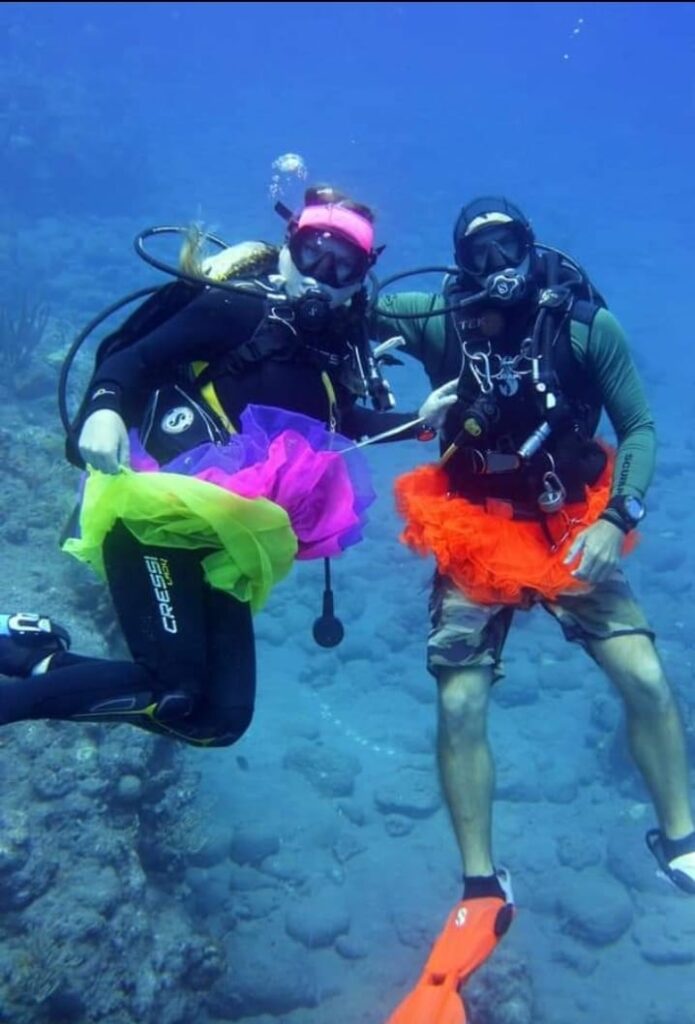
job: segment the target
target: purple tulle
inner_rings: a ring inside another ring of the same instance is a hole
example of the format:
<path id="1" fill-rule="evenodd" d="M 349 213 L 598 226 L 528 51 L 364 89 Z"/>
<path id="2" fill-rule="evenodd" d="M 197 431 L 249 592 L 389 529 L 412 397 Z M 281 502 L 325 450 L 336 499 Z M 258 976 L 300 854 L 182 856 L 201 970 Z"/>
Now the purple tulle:
<path id="1" fill-rule="evenodd" d="M 352 448 L 352 442 L 343 436 L 329 431 L 319 422 L 311 418 L 272 407 L 248 406 L 241 417 L 242 432 L 232 436 L 226 445 L 203 444 L 161 466 L 145 452 L 137 437 L 131 435 L 131 466 L 140 472 L 161 470 L 196 477 L 249 499 L 266 498 L 286 509 L 299 543 L 298 559 L 308 559 L 333 556 L 362 539 L 366 510 L 375 498 L 366 461 L 361 452 Z"/>

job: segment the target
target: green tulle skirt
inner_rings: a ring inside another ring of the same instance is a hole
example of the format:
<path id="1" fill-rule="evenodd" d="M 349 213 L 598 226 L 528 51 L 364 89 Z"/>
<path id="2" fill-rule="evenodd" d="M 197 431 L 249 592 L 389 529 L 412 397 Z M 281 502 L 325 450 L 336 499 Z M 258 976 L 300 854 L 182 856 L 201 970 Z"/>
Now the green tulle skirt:
<path id="1" fill-rule="evenodd" d="M 202 560 L 206 580 L 211 586 L 229 593 L 241 601 L 249 602 L 254 612 L 262 608 L 272 587 L 290 571 L 297 552 L 297 539 L 285 510 L 268 499 L 245 499 L 214 485 L 192 477 L 168 473 L 139 473 L 123 469 L 117 476 L 91 472 L 87 478 L 80 510 L 79 536 L 64 541 L 63 550 L 89 565 L 101 576 L 105 576 L 102 550 L 104 539 L 119 519 L 144 546 L 209 550 Z"/>

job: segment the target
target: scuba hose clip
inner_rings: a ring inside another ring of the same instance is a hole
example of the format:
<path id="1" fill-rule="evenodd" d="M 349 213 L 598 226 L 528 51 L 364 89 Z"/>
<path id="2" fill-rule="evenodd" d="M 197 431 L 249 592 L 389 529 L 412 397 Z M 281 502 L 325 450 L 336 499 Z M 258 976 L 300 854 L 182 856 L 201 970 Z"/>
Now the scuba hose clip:
<path id="1" fill-rule="evenodd" d="M 405 345 L 405 338 L 399 335 L 389 339 L 373 349 L 368 348 L 368 361 L 369 373 L 368 388 L 373 407 L 379 411 L 388 411 L 396 407 L 396 400 L 389 382 L 383 375 L 381 369 L 382 365 L 398 366 L 403 364 L 400 360 L 389 354 L 390 350 Z"/>
<path id="2" fill-rule="evenodd" d="M 543 490 L 538 498 L 538 505 L 540 509 L 544 514 L 549 515 L 559 512 L 564 508 L 566 501 L 566 491 L 564 486 L 555 472 L 550 470 L 543 474 L 542 480 Z"/>
<path id="3" fill-rule="evenodd" d="M 297 331 L 293 324 L 294 314 L 290 305 L 281 297 L 277 297 L 278 301 L 273 301 L 267 314 L 267 320 L 270 322 L 279 323 L 285 327 L 296 337 Z"/>
<path id="4" fill-rule="evenodd" d="M 538 394 L 542 393 L 545 389 L 541 374 L 542 356 L 534 342 L 533 336 L 529 336 L 521 343 L 520 350 L 530 364 L 530 377 L 533 390 Z"/>
<path id="5" fill-rule="evenodd" d="M 404 339 L 400 336 L 389 339 L 373 349 L 369 335 L 368 323 L 368 305 L 366 293 L 364 289 L 352 299 L 352 310 L 361 317 L 361 324 L 350 346 L 353 364 L 355 366 L 362 390 L 362 397 L 369 397 L 373 408 L 380 413 L 392 410 L 396 405 L 396 400 L 388 380 L 382 375 L 380 367 L 381 362 L 398 364 L 398 361 L 387 355 L 388 351 L 405 343 Z"/>
<path id="6" fill-rule="evenodd" d="M 530 356 L 531 368 L 531 378 L 533 389 L 538 393 L 542 393 L 545 389 L 545 385 L 541 377 L 541 355 L 535 354 Z"/>
<path id="7" fill-rule="evenodd" d="M 491 342 L 487 342 L 487 351 L 480 349 L 473 351 L 469 351 L 468 343 L 464 342 L 462 346 L 462 352 L 464 360 L 461 372 L 462 377 L 465 367 L 466 359 L 473 375 L 483 395 L 489 395 L 494 389 L 490 357 L 492 349 Z"/>
<path id="8" fill-rule="evenodd" d="M 351 346 L 353 361 L 356 368 L 362 398 L 368 396 L 374 409 L 380 412 L 389 411 L 395 407 L 396 401 L 388 381 L 383 377 L 373 356 L 369 342 L 365 340 L 364 344 Z"/>
<path id="9" fill-rule="evenodd" d="M 384 378 L 379 377 L 378 381 L 373 383 L 370 382 L 369 389 L 370 398 L 374 409 L 380 412 L 386 412 L 391 410 L 396 406 L 396 401 L 388 381 Z"/>
<path id="10" fill-rule="evenodd" d="M 388 381 L 381 373 L 378 362 L 374 357 L 371 348 L 367 345 L 366 356 L 366 370 L 365 374 L 367 389 L 373 408 L 380 412 L 388 412 L 396 406 L 396 400 Z"/>

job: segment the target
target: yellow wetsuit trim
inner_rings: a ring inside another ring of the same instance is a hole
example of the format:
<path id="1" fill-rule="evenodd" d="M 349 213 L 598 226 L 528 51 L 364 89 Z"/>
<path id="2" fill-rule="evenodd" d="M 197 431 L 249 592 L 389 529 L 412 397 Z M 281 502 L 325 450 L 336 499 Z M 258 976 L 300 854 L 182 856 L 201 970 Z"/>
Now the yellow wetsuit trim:
<path id="1" fill-rule="evenodd" d="M 200 392 L 201 396 L 216 415 L 226 429 L 231 434 L 236 433 L 234 426 L 227 416 L 216 392 L 212 380 L 201 387 Z M 195 361 L 191 365 L 194 376 L 197 377 L 206 369 L 208 364 L 202 361 Z"/>
<path id="2" fill-rule="evenodd" d="M 200 389 L 201 396 L 217 416 L 229 433 L 233 434 L 237 432 L 227 416 L 217 395 L 213 383 L 209 382 Z M 337 428 L 337 418 L 336 414 L 337 402 L 334 386 L 328 374 L 322 370 L 321 379 L 328 399 L 328 424 L 331 432 L 335 432 Z M 201 361 L 197 361 L 191 364 L 193 373 L 197 377 L 204 371 L 208 364 Z"/>
<path id="3" fill-rule="evenodd" d="M 154 702 L 142 708 L 133 709 L 111 710 L 107 709 L 100 713 L 99 711 L 91 711 L 83 713 L 77 713 L 71 716 L 71 720 L 85 719 L 92 720 L 100 718 L 113 719 L 122 717 L 126 720 L 133 717 L 140 716 L 147 718 L 159 725 L 155 716 L 158 706 L 158 702 Z"/>
<path id="4" fill-rule="evenodd" d="M 331 433 L 335 432 L 337 427 L 337 419 L 336 415 L 337 401 L 333 383 L 330 377 L 326 371 L 322 371 L 321 378 L 328 399 L 329 413 L 328 422 Z"/>
<path id="5" fill-rule="evenodd" d="M 180 732 L 167 724 L 157 719 L 156 714 L 159 704 L 155 702 L 143 708 L 130 710 L 97 712 L 88 712 L 71 716 L 71 720 L 80 720 L 84 719 L 93 721 L 102 718 L 115 722 L 121 717 L 125 721 L 139 717 L 145 718 L 156 728 L 152 731 L 171 736 L 185 741 L 192 745 L 202 747 L 208 747 L 217 742 L 218 737 L 199 738 L 190 736 L 184 732 Z"/>

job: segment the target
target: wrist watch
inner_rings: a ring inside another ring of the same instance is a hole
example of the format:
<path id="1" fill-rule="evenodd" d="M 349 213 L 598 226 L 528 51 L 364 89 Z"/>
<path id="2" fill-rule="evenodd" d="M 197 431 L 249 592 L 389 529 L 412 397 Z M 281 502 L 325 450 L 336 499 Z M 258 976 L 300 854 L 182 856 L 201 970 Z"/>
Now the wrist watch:
<path id="1" fill-rule="evenodd" d="M 604 513 L 599 517 L 614 524 L 627 533 L 636 527 L 644 518 L 646 514 L 646 507 L 639 497 L 629 495 L 620 495 L 612 498 L 609 502 Z"/>

